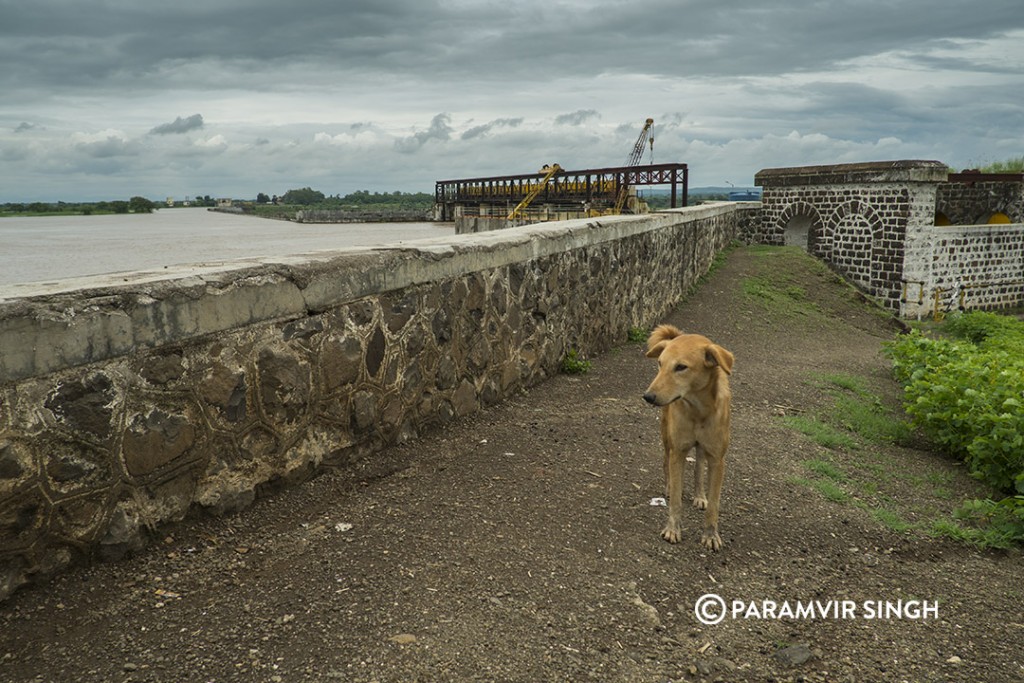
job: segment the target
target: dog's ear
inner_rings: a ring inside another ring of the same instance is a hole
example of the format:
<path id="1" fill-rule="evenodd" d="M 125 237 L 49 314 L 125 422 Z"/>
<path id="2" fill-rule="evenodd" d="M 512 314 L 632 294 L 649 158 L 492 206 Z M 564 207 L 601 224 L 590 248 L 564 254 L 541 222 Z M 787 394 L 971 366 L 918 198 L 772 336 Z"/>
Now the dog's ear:
<path id="1" fill-rule="evenodd" d="M 734 357 L 732 353 L 722 347 L 715 344 L 711 344 L 705 348 L 705 365 L 708 367 L 721 367 L 727 374 L 731 374 L 734 361 Z"/>
<path id="2" fill-rule="evenodd" d="M 647 358 L 653 358 L 655 359 L 659 357 L 668 343 L 667 339 L 666 341 L 662 341 L 655 344 L 650 347 L 645 354 Z"/>
<path id="3" fill-rule="evenodd" d="M 662 341 L 667 341 L 676 338 L 684 333 L 673 325 L 662 324 L 656 327 L 651 333 L 648 338 L 648 342 L 649 348 Z"/>

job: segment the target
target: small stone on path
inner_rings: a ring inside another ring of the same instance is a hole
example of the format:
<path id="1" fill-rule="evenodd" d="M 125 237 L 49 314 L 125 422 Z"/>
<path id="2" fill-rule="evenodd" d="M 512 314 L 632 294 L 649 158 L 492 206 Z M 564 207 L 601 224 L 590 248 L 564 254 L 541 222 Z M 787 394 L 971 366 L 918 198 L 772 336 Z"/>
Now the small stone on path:
<path id="1" fill-rule="evenodd" d="M 812 652 L 807 644 L 799 644 L 779 650 L 773 654 L 774 658 L 783 665 L 790 666 L 797 666 L 805 663 L 814 657 L 814 653 Z"/>

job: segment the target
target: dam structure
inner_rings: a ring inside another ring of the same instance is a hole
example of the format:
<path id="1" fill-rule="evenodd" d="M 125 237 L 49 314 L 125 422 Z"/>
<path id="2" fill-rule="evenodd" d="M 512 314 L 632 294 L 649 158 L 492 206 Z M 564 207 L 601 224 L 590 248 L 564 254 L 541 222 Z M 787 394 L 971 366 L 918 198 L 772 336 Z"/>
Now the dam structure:
<path id="1" fill-rule="evenodd" d="M 707 273 L 717 255 L 734 241 L 805 248 L 894 315 L 916 318 L 954 309 L 1024 306 L 1024 175 L 952 175 L 939 161 L 902 161 L 765 169 L 755 179 L 764 190 L 762 202 L 718 202 L 639 215 L 597 215 L 403 243 L 242 260 L 197 269 L 192 267 L 79 279 L 73 288 L 0 287 L 0 600 L 26 583 L 52 575 L 73 562 L 124 557 L 160 535 L 161 527 L 201 511 L 217 515 L 238 511 L 280 486 L 301 483 L 325 467 L 351 467 L 383 449 L 487 408 L 558 373 L 570 351 L 586 358 L 609 350 L 637 329 L 651 329 Z M 688 174 L 684 164 L 634 168 L 615 186 L 624 169 L 550 174 L 579 211 L 603 213 L 622 186 L 669 183 L 686 205 Z M 513 194 L 543 175 L 438 182 L 439 213 L 451 220 L 458 211 L 498 212 L 505 222 Z"/>
<path id="2" fill-rule="evenodd" d="M 200 511 L 217 515 L 238 511 L 280 486 L 303 482 L 323 467 L 348 467 L 384 448 L 483 409 L 557 374 L 570 349 L 591 357 L 626 339 L 629 330 L 655 325 L 711 265 L 716 255 L 739 235 L 741 215 L 756 214 L 726 203 L 639 216 L 613 216 L 523 226 L 492 232 L 310 254 L 238 261 L 213 270 L 169 270 L 79 280 L 80 289 L 0 296 L 0 597 L 77 561 L 120 558 L 158 537 L 160 527 Z"/>

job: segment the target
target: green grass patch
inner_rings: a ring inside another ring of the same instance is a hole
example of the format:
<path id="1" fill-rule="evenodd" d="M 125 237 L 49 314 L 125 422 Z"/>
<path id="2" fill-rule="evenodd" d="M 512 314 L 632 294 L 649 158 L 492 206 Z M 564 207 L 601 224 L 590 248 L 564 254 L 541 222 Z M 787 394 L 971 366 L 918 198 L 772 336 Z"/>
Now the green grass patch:
<path id="1" fill-rule="evenodd" d="M 851 496 L 841 484 L 848 481 L 847 475 L 831 461 L 822 459 L 803 460 L 802 465 L 817 477 L 812 478 L 798 477 L 792 481 L 816 491 L 828 500 L 837 503 L 846 503 L 851 500 Z"/>
<path id="2" fill-rule="evenodd" d="M 826 479 L 813 479 L 802 477 L 795 477 L 790 480 L 793 483 L 815 490 L 828 500 L 836 503 L 843 504 L 851 501 L 851 496 L 840 486 L 836 482 Z"/>
<path id="3" fill-rule="evenodd" d="M 820 309 L 808 299 L 806 290 L 799 285 L 782 282 L 777 282 L 777 277 L 759 276 L 752 276 L 741 280 L 741 287 L 744 295 L 750 300 L 759 304 L 772 314 L 788 317 L 804 317 L 821 315 Z"/>
<path id="4" fill-rule="evenodd" d="M 886 445 L 907 445 L 913 441 L 913 429 L 894 409 L 888 408 L 873 390 L 866 378 L 848 373 L 812 374 L 813 381 L 831 396 L 831 404 L 816 415 L 789 416 L 782 418 L 783 423 L 805 435 L 815 443 L 836 453 L 835 459 L 826 455 L 801 461 L 808 474 L 790 480 L 815 492 L 831 502 L 851 505 L 862 510 L 879 524 L 897 533 L 915 531 L 954 538 L 978 547 L 999 547 L 1007 533 L 995 534 L 983 530 L 984 524 L 953 520 L 948 514 L 925 524 L 909 521 L 906 514 L 913 509 L 917 517 L 931 517 L 947 506 L 926 498 L 934 492 L 934 499 L 949 500 L 948 487 L 955 477 L 948 471 L 915 474 L 902 469 L 899 456 L 885 449 Z M 892 484 L 912 487 L 922 495 L 887 494 Z M 836 462 L 854 450 L 858 455 L 847 463 Z"/>
<path id="5" fill-rule="evenodd" d="M 841 448 L 855 449 L 859 446 L 854 439 L 830 425 L 813 418 L 805 416 L 788 416 L 783 418 L 784 424 L 798 431 L 811 439 L 816 443 L 822 446 L 833 450 Z"/>
<path id="6" fill-rule="evenodd" d="M 879 507 L 872 510 L 870 514 L 877 521 L 894 531 L 902 533 L 915 528 L 914 524 L 907 521 L 898 513 L 887 508 Z"/>
<path id="7" fill-rule="evenodd" d="M 812 376 L 819 380 L 827 387 L 836 387 L 864 397 L 873 397 L 865 379 L 859 376 L 840 373 L 830 374 L 816 374 Z"/>
<path id="8" fill-rule="evenodd" d="M 733 241 L 715 255 L 707 271 L 702 275 L 695 282 L 682 297 L 680 301 L 685 301 L 697 291 L 710 279 L 712 275 L 724 265 L 731 253 L 741 246 L 741 242 Z"/>
<path id="9" fill-rule="evenodd" d="M 881 404 L 878 399 L 869 400 L 862 396 L 839 395 L 835 400 L 835 418 L 840 425 L 867 441 L 875 443 L 884 443 L 907 446 L 913 442 L 914 432 L 910 424 L 894 415 Z"/>
<path id="10" fill-rule="evenodd" d="M 803 465 L 808 469 L 816 474 L 823 476 L 836 482 L 843 482 L 847 480 L 846 474 L 830 461 L 818 459 L 804 461 Z"/>

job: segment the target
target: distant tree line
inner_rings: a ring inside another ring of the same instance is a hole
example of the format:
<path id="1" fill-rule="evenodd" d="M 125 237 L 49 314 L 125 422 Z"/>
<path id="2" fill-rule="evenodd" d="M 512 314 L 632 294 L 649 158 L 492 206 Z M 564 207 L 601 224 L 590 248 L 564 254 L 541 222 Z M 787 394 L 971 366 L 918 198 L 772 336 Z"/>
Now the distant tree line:
<path id="1" fill-rule="evenodd" d="M 160 206 L 152 201 L 140 196 L 135 196 L 126 201 L 120 200 L 70 203 L 61 201 L 51 203 L 45 202 L 37 202 L 23 203 L 13 202 L 0 205 L 0 215 L 76 215 L 109 214 L 151 213 Z"/>
<path id="2" fill-rule="evenodd" d="M 359 208 L 387 206 L 391 208 L 407 208 L 411 209 L 428 208 L 433 205 L 434 198 L 432 194 L 424 193 L 408 193 L 397 191 L 385 193 L 361 190 L 345 195 L 326 196 L 323 192 L 307 187 L 297 189 L 292 189 L 279 196 L 271 197 L 261 192 L 257 194 L 256 204 L 275 204 L 293 206 L 329 208 Z"/>
<path id="3" fill-rule="evenodd" d="M 256 215 L 275 218 L 294 219 L 299 211 L 322 210 L 351 215 L 373 215 L 383 217 L 413 216 L 419 214 L 426 215 L 432 208 L 434 201 L 434 194 L 422 193 L 407 193 L 399 191 L 381 193 L 362 190 L 345 195 L 326 196 L 323 192 L 307 187 L 289 190 L 280 196 L 270 197 L 262 192 L 257 195 L 254 211 Z"/>

